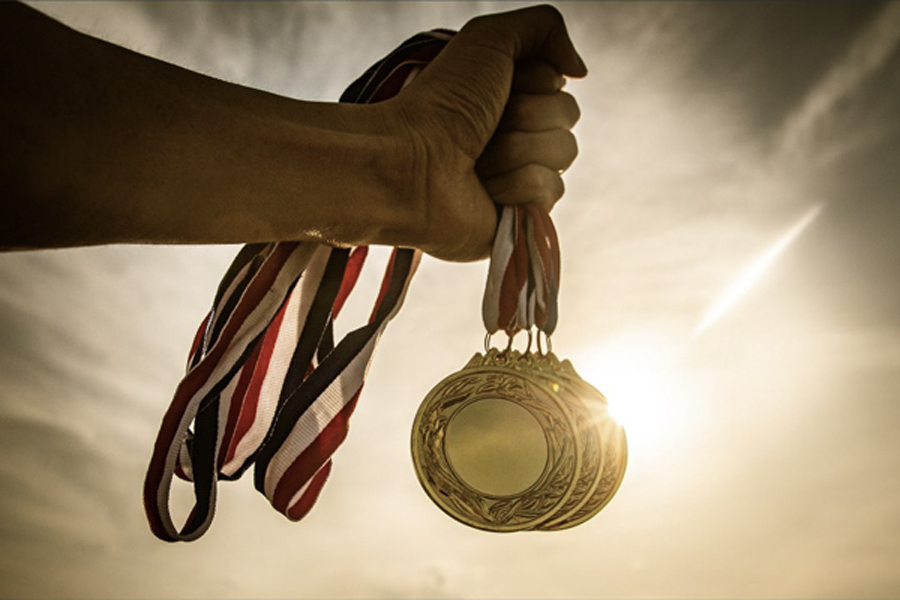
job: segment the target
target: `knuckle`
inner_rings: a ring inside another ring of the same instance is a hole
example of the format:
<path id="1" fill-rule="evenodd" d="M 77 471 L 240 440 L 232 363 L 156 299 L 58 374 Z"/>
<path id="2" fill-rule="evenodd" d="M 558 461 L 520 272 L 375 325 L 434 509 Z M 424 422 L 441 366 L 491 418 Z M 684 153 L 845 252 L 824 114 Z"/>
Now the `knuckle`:
<path id="1" fill-rule="evenodd" d="M 512 131 L 495 134 L 488 145 L 485 154 L 489 155 L 494 159 L 502 160 L 508 158 L 514 151 L 517 144 L 516 142 L 517 132 Z"/>
<path id="2" fill-rule="evenodd" d="M 540 199 L 546 206 L 550 207 L 563 196 L 565 190 L 565 186 L 561 177 L 556 173 L 549 170 L 544 170 L 542 177 L 542 184 L 536 188 L 540 193 Z"/>
<path id="3" fill-rule="evenodd" d="M 500 176 L 490 178 L 484 182 L 484 186 L 493 201 L 505 205 L 510 205 L 526 203 L 537 203 L 550 210 L 562 197 L 565 191 L 564 183 L 561 177 L 556 173 L 544 166 L 532 163 Z"/>
<path id="4" fill-rule="evenodd" d="M 572 132 L 568 130 L 563 130 L 563 139 L 566 146 L 566 154 L 570 156 L 573 161 L 578 153 L 578 145 L 576 136 Z"/>
<path id="5" fill-rule="evenodd" d="M 574 126 L 580 119 L 581 115 L 581 111 L 577 101 L 574 96 L 565 92 L 560 92 L 564 110 L 569 127 Z"/>
<path id="6" fill-rule="evenodd" d="M 545 187 L 547 178 L 546 175 L 549 171 L 547 168 L 537 164 L 532 163 L 523 167 L 522 172 L 523 185 L 527 188 L 539 189 Z"/>
<path id="7" fill-rule="evenodd" d="M 530 201 L 541 205 L 549 210 L 555 203 L 558 198 L 555 195 L 555 189 L 545 187 L 535 192 L 535 197 Z"/>
<path id="8" fill-rule="evenodd" d="M 543 4 L 531 8 L 542 22 L 551 24 L 553 26 L 561 25 L 564 21 L 562 14 L 556 7 L 548 4 Z"/>
<path id="9" fill-rule="evenodd" d="M 564 190 L 564 183 L 559 175 L 546 167 L 536 164 L 529 164 L 519 170 L 516 174 L 517 178 L 516 187 L 522 201 L 535 202 L 549 207 L 562 197 Z"/>
<path id="10" fill-rule="evenodd" d="M 459 33 L 465 33 L 465 37 L 470 35 L 472 40 L 476 39 L 482 44 L 489 45 L 493 45 L 497 48 L 505 48 L 508 43 L 512 33 L 506 22 L 504 13 L 498 14 L 487 14 L 476 16 L 465 23 Z M 456 37 L 460 37 L 458 33 Z"/>
<path id="11" fill-rule="evenodd" d="M 465 23 L 462 29 L 469 30 L 478 30 L 493 27 L 492 22 L 496 20 L 496 16 L 491 14 L 485 14 L 476 16 Z"/>
<path id="12" fill-rule="evenodd" d="M 560 90 L 564 83 L 564 79 L 553 65 L 543 59 L 533 58 L 516 66 L 518 74 L 518 85 L 520 90 L 526 93 L 537 94 L 551 94 Z"/>
<path id="13" fill-rule="evenodd" d="M 566 188 L 565 187 L 565 183 L 563 179 L 557 175 L 556 178 L 556 186 L 554 194 L 554 201 L 558 201 L 564 196 Z"/>
<path id="14" fill-rule="evenodd" d="M 535 98 L 530 95 L 518 95 L 516 98 L 514 109 L 513 107 L 515 121 L 519 126 L 527 129 L 539 116 L 539 112 L 536 106 Z"/>
<path id="15" fill-rule="evenodd" d="M 553 132 L 554 166 L 558 169 L 565 169 L 569 167 L 578 155 L 578 148 L 576 139 L 573 133 L 568 130 L 558 130 Z"/>
<path id="16" fill-rule="evenodd" d="M 500 137 L 500 145 L 498 149 L 503 155 L 507 159 L 514 162 L 519 162 L 530 152 L 533 141 L 532 137 L 528 132 L 516 131 L 511 131 Z"/>
<path id="17" fill-rule="evenodd" d="M 511 127 L 517 127 L 519 123 L 525 119 L 528 112 L 528 107 L 524 106 L 527 101 L 525 96 L 521 94 L 511 95 L 504 110 L 503 120 Z"/>

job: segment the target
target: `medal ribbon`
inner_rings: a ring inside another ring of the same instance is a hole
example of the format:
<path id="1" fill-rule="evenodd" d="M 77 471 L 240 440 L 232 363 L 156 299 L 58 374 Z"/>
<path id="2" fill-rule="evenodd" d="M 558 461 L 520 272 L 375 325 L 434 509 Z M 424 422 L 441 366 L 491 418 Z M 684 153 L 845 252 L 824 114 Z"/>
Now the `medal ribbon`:
<path id="1" fill-rule="evenodd" d="M 358 279 L 368 248 L 339 249 L 313 243 L 285 242 L 246 245 L 240 250 L 219 285 L 211 309 L 197 331 L 187 360 L 187 370 L 162 421 L 144 483 L 144 508 L 153 534 L 165 541 L 191 541 L 203 535 L 213 521 L 218 480 L 236 480 L 253 465 L 255 486 L 277 510 L 293 521 L 302 518 L 312 507 L 330 472 L 332 455 L 347 435 L 349 419 L 359 397 L 375 347 L 388 322 L 397 314 L 422 254 L 412 249 L 393 249 L 369 322 L 334 344 L 333 323 Z M 440 30 L 416 35 L 361 75 L 342 95 L 341 102 L 370 103 L 394 97 L 443 47 L 453 34 Z M 168 501 L 174 476 L 193 482 L 195 503 L 181 528 L 174 523 Z"/>
<path id="2" fill-rule="evenodd" d="M 546 210 L 535 204 L 504 206 L 492 250 L 482 309 L 483 322 L 489 334 L 503 330 L 511 337 L 520 331 L 535 328 L 549 336 L 556 328 L 558 317 L 558 294 L 560 282 L 560 252 L 555 228 Z"/>

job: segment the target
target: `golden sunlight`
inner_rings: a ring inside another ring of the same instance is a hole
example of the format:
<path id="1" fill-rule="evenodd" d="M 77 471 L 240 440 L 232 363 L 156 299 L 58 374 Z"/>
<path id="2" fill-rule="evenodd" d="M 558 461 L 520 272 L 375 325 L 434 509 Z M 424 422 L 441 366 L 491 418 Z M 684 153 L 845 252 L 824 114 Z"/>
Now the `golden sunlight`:
<path id="1" fill-rule="evenodd" d="M 602 392 L 609 402 L 609 411 L 619 424 L 623 426 L 627 435 L 630 454 L 648 456 L 661 452 L 673 438 L 681 434 L 687 422 L 683 409 L 685 405 L 683 386 L 675 379 L 672 364 L 673 353 L 671 349 L 657 340 L 645 339 L 638 333 L 625 338 L 613 338 L 603 345 L 587 349 L 572 359 L 582 377 Z"/>

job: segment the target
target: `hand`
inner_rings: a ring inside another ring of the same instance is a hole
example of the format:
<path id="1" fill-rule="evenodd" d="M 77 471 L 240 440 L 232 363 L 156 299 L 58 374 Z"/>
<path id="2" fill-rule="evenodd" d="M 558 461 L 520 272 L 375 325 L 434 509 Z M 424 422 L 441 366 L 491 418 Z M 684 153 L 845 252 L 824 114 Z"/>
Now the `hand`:
<path id="1" fill-rule="evenodd" d="M 560 174 L 572 163 L 578 151 L 571 129 L 580 115 L 574 97 L 562 91 L 565 76 L 582 77 L 588 72 L 570 41 L 561 15 L 551 7 L 543 6 L 472 19 L 451 41 L 441 53 L 393 102 L 402 128 L 415 148 L 413 195 L 415 206 L 415 229 L 421 237 L 410 243 L 438 257 L 450 260 L 471 260 L 488 256 L 496 227 L 496 204 L 539 202 L 549 210 L 562 195 L 564 189 Z"/>

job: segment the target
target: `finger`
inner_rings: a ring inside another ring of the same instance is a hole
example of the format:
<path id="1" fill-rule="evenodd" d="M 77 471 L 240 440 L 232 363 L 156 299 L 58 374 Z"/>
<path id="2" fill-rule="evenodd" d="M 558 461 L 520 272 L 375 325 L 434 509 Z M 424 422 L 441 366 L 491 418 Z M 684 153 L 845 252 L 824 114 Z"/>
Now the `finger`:
<path id="1" fill-rule="evenodd" d="M 563 181 L 558 173 L 540 165 L 530 164 L 505 174 L 487 179 L 482 183 L 494 202 L 504 205 L 509 205 L 525 203 L 535 203 L 541 205 L 549 212 L 558 200 L 563 196 L 565 189 Z"/>
<path id="2" fill-rule="evenodd" d="M 541 132 L 523 132 L 517 131 L 500 133 L 494 136 L 476 163 L 476 171 L 481 178 L 489 178 L 506 173 L 529 164 L 538 164 L 560 173 L 568 168 L 577 156 L 577 145 L 574 135 L 564 128 Z"/>
<path id="3" fill-rule="evenodd" d="M 558 92 L 553 94 L 515 94 L 510 97 L 498 127 L 498 131 L 519 131 L 534 132 L 547 131 L 553 129 L 571 129 L 576 124 L 580 117 L 580 109 L 574 97 L 564 92 Z"/>
<path id="4" fill-rule="evenodd" d="M 565 86 L 565 79 L 554 66 L 544 60 L 536 59 L 526 59 L 516 63 L 513 75 L 511 90 L 513 94 L 519 93 L 532 94 L 551 94 L 557 92 Z"/>

